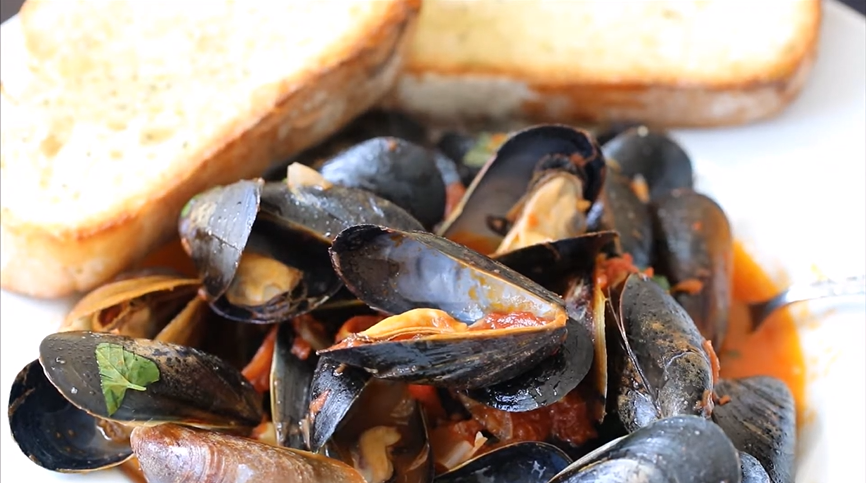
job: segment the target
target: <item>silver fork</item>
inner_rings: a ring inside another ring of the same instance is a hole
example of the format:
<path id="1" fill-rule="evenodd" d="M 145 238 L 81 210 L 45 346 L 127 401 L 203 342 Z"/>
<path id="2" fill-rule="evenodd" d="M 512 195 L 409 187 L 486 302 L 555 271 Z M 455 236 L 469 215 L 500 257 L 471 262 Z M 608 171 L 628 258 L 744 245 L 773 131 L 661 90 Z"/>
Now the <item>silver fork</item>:
<path id="1" fill-rule="evenodd" d="M 830 297 L 847 296 L 853 296 L 866 294 L 866 275 L 861 275 L 839 280 L 825 280 L 807 284 L 795 284 L 771 299 L 759 302 L 752 303 L 748 305 L 753 331 L 758 329 L 772 313 L 781 308 L 793 303 Z"/>

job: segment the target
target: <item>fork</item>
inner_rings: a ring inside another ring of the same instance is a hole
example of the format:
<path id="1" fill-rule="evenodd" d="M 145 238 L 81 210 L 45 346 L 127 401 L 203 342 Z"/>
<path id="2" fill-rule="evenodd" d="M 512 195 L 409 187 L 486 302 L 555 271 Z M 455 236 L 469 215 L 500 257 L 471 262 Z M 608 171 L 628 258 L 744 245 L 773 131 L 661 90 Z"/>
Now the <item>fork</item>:
<path id="1" fill-rule="evenodd" d="M 805 284 L 795 284 L 774 297 L 768 300 L 748 304 L 752 330 L 757 330 L 767 319 L 772 313 L 781 308 L 794 303 L 830 297 L 847 296 L 853 296 L 866 294 L 866 274 L 839 280 L 826 280 Z"/>

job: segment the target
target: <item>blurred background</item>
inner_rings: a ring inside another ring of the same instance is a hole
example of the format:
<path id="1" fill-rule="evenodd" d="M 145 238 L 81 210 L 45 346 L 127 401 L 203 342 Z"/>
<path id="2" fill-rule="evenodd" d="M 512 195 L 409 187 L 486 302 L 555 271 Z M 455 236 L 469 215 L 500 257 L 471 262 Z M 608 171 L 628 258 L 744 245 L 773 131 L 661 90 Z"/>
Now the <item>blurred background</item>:
<path id="1" fill-rule="evenodd" d="M 18 12 L 24 0 L 0 0 L 0 22 L 4 21 Z M 853 8 L 862 14 L 866 15 L 866 0 L 838 0 Z"/>

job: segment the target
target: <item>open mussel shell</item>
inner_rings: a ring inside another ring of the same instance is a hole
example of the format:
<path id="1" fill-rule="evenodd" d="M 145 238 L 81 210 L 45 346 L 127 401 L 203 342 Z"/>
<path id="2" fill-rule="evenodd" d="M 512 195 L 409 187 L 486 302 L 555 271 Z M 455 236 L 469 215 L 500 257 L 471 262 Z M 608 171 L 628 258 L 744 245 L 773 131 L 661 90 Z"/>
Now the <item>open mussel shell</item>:
<path id="1" fill-rule="evenodd" d="M 738 452 L 723 431 L 709 420 L 694 416 L 676 416 L 655 422 L 629 435 L 613 441 L 582 457 L 552 479 L 548 483 L 575 483 L 607 481 L 654 483 L 697 483 L 718 482 L 741 483 L 741 470 Z"/>
<path id="2" fill-rule="evenodd" d="M 535 173 L 545 165 L 558 160 L 568 160 L 580 171 L 585 184 L 583 191 L 584 198 L 590 202 L 594 201 L 602 187 L 606 165 L 600 149 L 592 137 L 586 132 L 562 125 L 544 125 L 527 128 L 514 134 L 502 145 L 474 179 L 460 204 L 443 223 L 437 232 L 443 236 L 455 240 L 471 238 L 473 247 L 485 253 L 494 253 L 504 235 L 487 224 L 489 219 L 503 219 L 507 214 L 524 196 Z"/>
<path id="3" fill-rule="evenodd" d="M 652 130 L 642 126 L 626 130 L 601 146 L 606 159 L 612 160 L 618 168 L 619 173 L 630 179 L 641 176 L 647 184 L 650 199 L 655 200 L 676 189 L 683 188 L 693 188 L 693 166 L 689 156 L 678 143 L 665 132 Z"/>
<path id="4" fill-rule="evenodd" d="M 139 462 L 142 472 L 149 483 L 195 483 L 256 481 L 262 482 L 301 481 L 305 483 L 366 483 L 361 474 L 342 462 L 308 452 L 273 446 L 246 438 L 172 424 L 161 424 L 151 427 L 138 427 L 133 430 L 131 437 L 132 448 Z"/>
<path id="5" fill-rule="evenodd" d="M 190 347 L 144 339 L 83 331 L 49 334 L 40 345 L 40 361 L 49 380 L 66 399 L 77 407 L 97 417 L 126 423 L 149 424 L 156 422 L 175 422 L 208 427 L 253 427 L 260 423 L 262 416 L 261 397 L 239 371 L 221 359 Z M 146 370 L 148 374 L 147 380 L 136 382 L 135 375 L 141 376 Z M 124 390 L 118 393 L 118 386 Z"/>
<path id="6" fill-rule="evenodd" d="M 310 401 L 310 387 L 317 361 L 314 354 L 310 354 L 309 358 L 303 360 L 291 352 L 296 335 L 290 324 L 281 324 L 278 330 L 274 348 L 270 378 L 271 416 L 275 431 L 277 443 L 281 446 L 298 449 L 307 449 L 303 432 L 302 424 L 307 413 Z"/>
<path id="7" fill-rule="evenodd" d="M 680 415 L 701 415 L 706 418 L 712 408 L 713 373 L 709 356 L 704 348 L 704 341 L 691 319 L 675 300 L 657 284 L 644 275 L 632 274 L 627 278 L 619 295 L 617 325 L 621 349 L 612 361 L 614 368 L 611 375 L 612 391 L 618 391 L 617 412 L 625 430 L 634 431 L 659 419 Z M 608 347 L 620 347 L 615 343 L 609 343 Z"/>
<path id="8" fill-rule="evenodd" d="M 352 466 L 364 476 L 368 483 L 428 483 L 433 479 L 434 471 L 432 450 L 428 440 L 427 423 L 420 404 L 411 394 L 407 385 L 379 379 L 371 379 L 342 421 L 327 446 L 327 454 Z"/>
<path id="9" fill-rule="evenodd" d="M 318 361 L 310 387 L 310 402 L 309 411 L 306 417 L 309 432 L 308 439 L 308 448 L 316 453 L 329 441 L 349 410 L 356 401 L 370 381 L 371 375 L 363 370 L 340 363 L 326 357 L 320 357 Z"/>
<path id="10" fill-rule="evenodd" d="M 36 464 L 49 470 L 60 472 L 85 472 L 112 467 L 120 464 L 132 457 L 127 434 L 118 434 L 116 438 L 112 438 L 112 431 L 125 432 L 113 423 L 99 419 L 75 406 L 62 396 L 46 377 L 41 364 L 36 360 L 26 366 L 17 376 L 11 388 L 8 412 L 9 421 L 12 437 L 26 456 Z"/>
<path id="11" fill-rule="evenodd" d="M 795 473 L 796 427 L 796 416 L 793 396 L 783 381 L 769 376 L 755 376 L 746 378 L 720 381 L 716 387 L 717 394 L 723 399 L 726 395 L 731 399 L 726 403 L 717 405 L 713 412 L 713 419 L 725 432 L 738 449 L 751 455 L 759 461 L 773 483 L 790 483 L 794 481 Z"/>
<path id="12" fill-rule="evenodd" d="M 427 228 L 431 228 L 442 219 L 445 209 L 446 193 L 445 184 L 431 152 L 423 147 L 402 139 L 391 137 L 377 137 L 362 142 L 336 155 L 321 166 L 320 171 L 325 179 L 335 184 L 348 187 L 364 189 L 396 204 L 404 209 Z"/>
<path id="13" fill-rule="evenodd" d="M 333 264 L 348 289 L 372 308 L 391 314 L 398 314 L 320 353 L 344 363 L 365 369 L 380 378 L 465 389 L 489 386 L 518 376 L 555 352 L 565 340 L 567 315 L 561 300 L 557 296 L 507 267 L 449 240 L 428 233 L 400 231 L 372 225 L 359 225 L 343 231 L 336 239 L 331 250 Z M 465 330 L 434 331 L 443 315 L 464 326 Z M 477 323 L 502 314 L 503 322 Z M 414 334 L 415 338 L 392 340 Z"/>
<path id="14" fill-rule="evenodd" d="M 223 294 L 228 288 L 239 264 L 259 208 L 259 201 L 264 180 L 242 180 L 232 184 L 214 187 L 191 198 L 184 207 L 179 218 L 179 234 L 184 247 L 202 278 L 204 289 L 210 300 L 214 300 Z"/>
<path id="15" fill-rule="evenodd" d="M 541 442 L 520 442 L 503 446 L 474 458 L 459 466 L 439 475 L 434 479 L 434 483 L 545 483 L 566 468 L 572 461 L 564 452 L 555 446 Z"/>
<path id="16" fill-rule="evenodd" d="M 604 327 L 604 298 L 595 287 L 595 272 L 596 258 L 602 248 L 616 238 L 615 232 L 599 232 L 564 240 L 534 245 L 498 256 L 495 260 L 526 276 L 550 291 L 565 296 L 571 317 L 567 323 L 567 337 L 559 351 L 531 369 L 512 379 L 492 386 L 466 391 L 465 396 L 497 409 L 513 412 L 529 411 L 555 403 L 584 380 L 591 368 L 595 368 L 595 385 L 603 407 L 607 389 L 607 363 Z"/>
<path id="17" fill-rule="evenodd" d="M 675 298 L 687 311 L 705 338 L 712 341 L 715 348 L 722 347 L 727 329 L 732 292 L 733 262 L 733 236 L 729 220 L 719 205 L 709 197 L 691 190 L 676 190 L 657 200 L 653 204 L 657 252 L 657 273 L 666 276 L 673 289 Z M 677 290 L 677 284 L 697 283 L 698 287 L 688 290 Z"/>
<path id="18" fill-rule="evenodd" d="M 62 325 L 60 331 L 78 330 L 88 330 L 120 333 L 132 337 L 151 337 L 169 322 L 194 297 L 201 283 L 198 279 L 193 279 L 170 275 L 154 274 L 121 279 L 103 285 L 84 296 L 69 312 Z"/>

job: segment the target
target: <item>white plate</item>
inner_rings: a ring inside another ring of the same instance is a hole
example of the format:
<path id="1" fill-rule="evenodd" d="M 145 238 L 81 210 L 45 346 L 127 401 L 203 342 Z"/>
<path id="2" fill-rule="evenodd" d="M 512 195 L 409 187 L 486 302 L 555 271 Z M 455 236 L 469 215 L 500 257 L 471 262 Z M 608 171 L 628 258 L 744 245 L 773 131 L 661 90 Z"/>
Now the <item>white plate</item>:
<path id="1" fill-rule="evenodd" d="M 728 213 L 738 237 L 744 239 L 765 264 L 783 269 L 791 281 L 812 281 L 814 265 L 831 277 L 863 273 L 866 259 L 866 89 L 866 19 L 837 2 L 827 2 L 825 8 L 819 57 L 812 78 L 800 98 L 781 117 L 751 126 L 714 130 L 682 130 L 674 133 L 695 160 L 699 188 L 716 198 Z M 809 304 L 811 314 L 820 314 L 821 324 L 802 324 L 801 334 L 808 365 L 808 422 L 800 431 L 799 446 L 798 483 L 865 481 L 866 427 L 866 351 L 862 350 L 866 335 L 866 309 L 862 298 Z M 35 301 L 4 292 L 0 294 L 2 402 L 8 401 L 9 389 L 17 372 L 36 357 L 40 339 L 55 330 L 73 301 Z M 0 441 L 2 481 L 74 481 L 89 482 L 128 481 L 115 470 L 89 475 L 62 475 L 44 470 L 26 459 L 11 438 L 5 410 L 3 414 Z M 21 46 L 19 24 L 14 19 L 3 24 L 0 33 L 4 69 L 10 69 Z"/>

